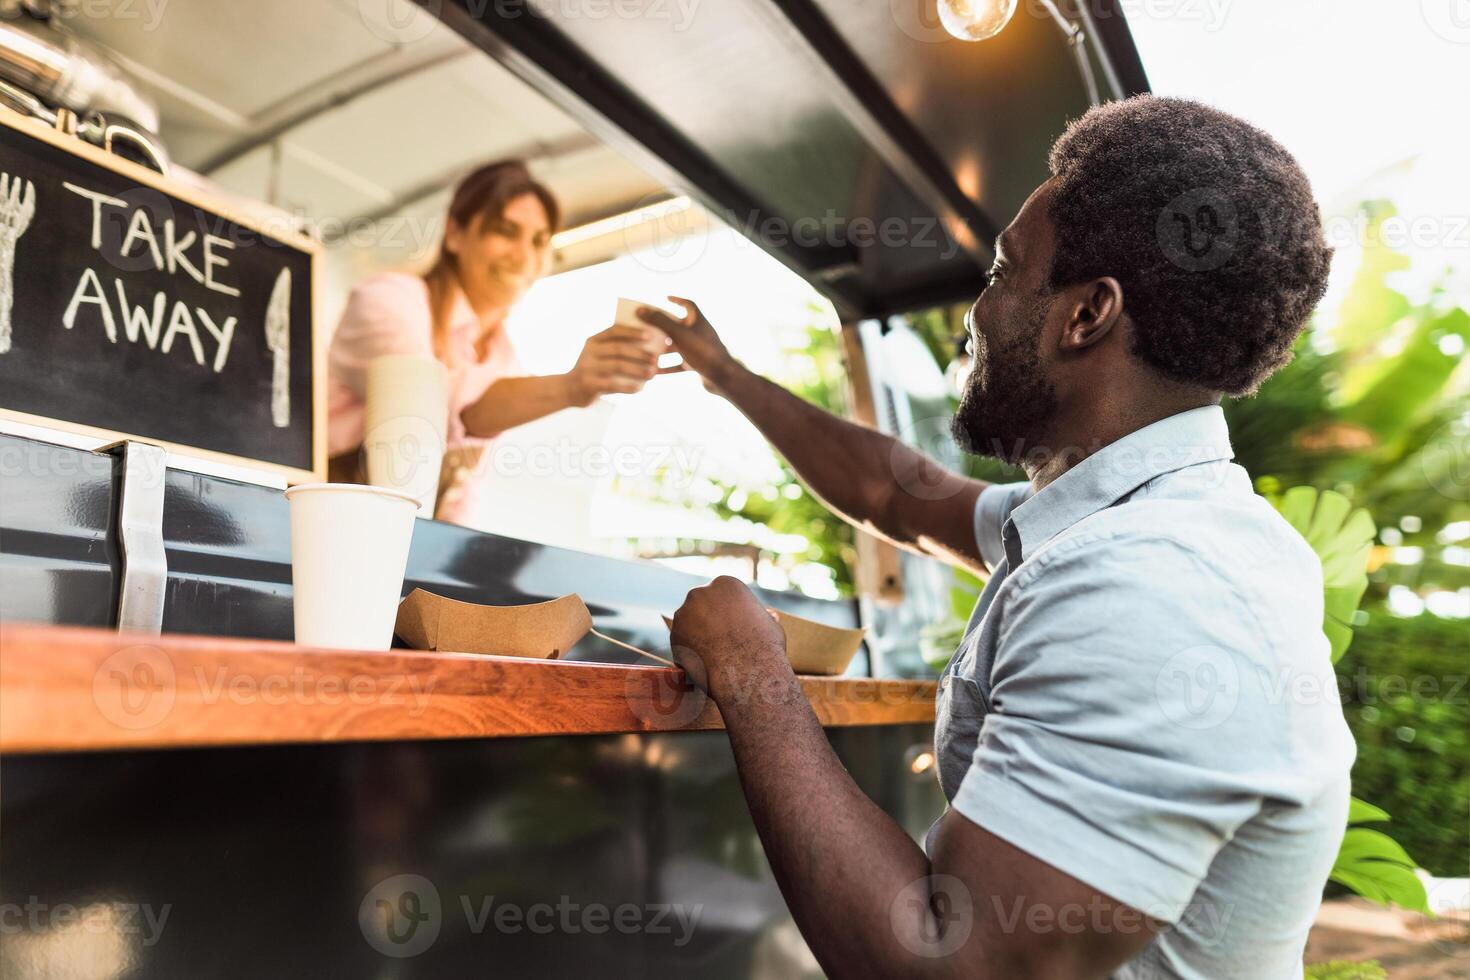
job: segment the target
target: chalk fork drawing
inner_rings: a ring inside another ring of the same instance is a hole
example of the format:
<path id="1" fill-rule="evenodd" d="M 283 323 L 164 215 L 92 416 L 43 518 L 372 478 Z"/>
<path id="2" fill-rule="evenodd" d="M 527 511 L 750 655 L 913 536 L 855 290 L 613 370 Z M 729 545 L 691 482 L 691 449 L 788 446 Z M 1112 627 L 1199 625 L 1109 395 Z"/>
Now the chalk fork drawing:
<path id="1" fill-rule="evenodd" d="M 32 182 L 0 173 L 0 354 L 8 352 L 12 344 L 13 276 L 14 256 L 17 242 L 30 225 L 35 211 L 35 189 Z"/>
<path id="2" fill-rule="evenodd" d="M 265 317 L 265 331 L 267 344 L 274 356 L 274 364 L 271 407 L 273 424 L 277 427 L 286 428 L 290 422 L 290 389 L 289 384 L 291 272 L 289 268 L 282 268 L 273 287 Z"/>

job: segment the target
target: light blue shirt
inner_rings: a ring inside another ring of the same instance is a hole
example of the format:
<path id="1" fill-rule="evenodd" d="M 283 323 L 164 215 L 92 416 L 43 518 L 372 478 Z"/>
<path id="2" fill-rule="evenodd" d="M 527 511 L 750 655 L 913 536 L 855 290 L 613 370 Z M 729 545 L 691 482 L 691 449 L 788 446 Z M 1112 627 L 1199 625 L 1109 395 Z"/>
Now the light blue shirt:
<path id="1" fill-rule="evenodd" d="M 1088 456 L 1037 494 L 1026 483 L 988 486 L 977 503 L 975 531 L 983 560 L 993 569 L 961 645 L 940 682 L 935 738 L 941 786 L 952 807 L 971 821 L 1098 891 L 1171 925 L 1117 977 L 1300 978 L 1305 941 L 1343 834 L 1354 745 L 1343 718 L 1324 633 L 1321 564 L 1306 542 L 1257 494 L 1233 455 L 1222 410 L 1215 406 L 1190 410 L 1142 428 Z"/>

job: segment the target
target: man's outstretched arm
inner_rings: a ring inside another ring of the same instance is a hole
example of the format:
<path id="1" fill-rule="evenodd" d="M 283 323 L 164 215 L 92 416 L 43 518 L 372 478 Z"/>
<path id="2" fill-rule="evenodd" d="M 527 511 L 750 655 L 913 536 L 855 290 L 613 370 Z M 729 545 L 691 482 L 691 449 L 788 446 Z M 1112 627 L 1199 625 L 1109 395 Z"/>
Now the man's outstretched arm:
<path id="1" fill-rule="evenodd" d="M 832 415 L 754 373 L 734 359 L 692 301 L 670 297 L 687 309 L 683 320 L 648 306 L 639 310 L 645 321 L 670 336 L 670 349 L 683 357 L 681 369 L 698 372 L 710 388 L 730 400 L 789 462 L 800 478 L 826 506 L 853 524 L 911 550 L 983 571 L 973 526 L 974 506 L 985 483 L 953 472 L 926 455 L 889 436 Z"/>
<path id="2" fill-rule="evenodd" d="M 939 829 L 932 863 L 906 832 L 861 791 L 838 760 L 786 660 L 783 633 L 747 588 L 732 578 L 721 578 L 693 592 L 674 619 L 673 642 L 682 657 L 697 656 L 705 682 L 725 721 L 750 811 L 778 883 L 797 924 L 827 974 L 833 977 L 1104 978 L 1151 942 L 1156 926 L 1143 914 L 1108 897 L 950 811 Z"/>

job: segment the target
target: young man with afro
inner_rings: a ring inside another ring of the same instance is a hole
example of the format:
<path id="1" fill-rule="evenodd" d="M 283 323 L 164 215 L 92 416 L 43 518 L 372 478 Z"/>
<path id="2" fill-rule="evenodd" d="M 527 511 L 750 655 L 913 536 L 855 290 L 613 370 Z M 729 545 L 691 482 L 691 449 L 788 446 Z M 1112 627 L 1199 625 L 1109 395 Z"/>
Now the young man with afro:
<path id="1" fill-rule="evenodd" d="M 1143 96 L 1095 108 L 1068 128 L 1050 152 L 1050 174 L 995 242 L 995 263 L 966 318 L 973 364 L 952 429 L 960 447 L 1021 465 L 1029 481 L 995 486 L 953 473 L 892 438 L 826 414 L 739 365 L 692 302 L 682 319 L 644 309 L 691 368 L 749 417 L 835 513 L 898 544 L 989 575 L 961 645 L 941 679 L 934 736 L 939 780 L 949 806 L 920 846 L 852 782 L 795 682 L 780 630 L 746 586 L 725 577 L 692 592 L 673 620 L 674 647 L 722 710 L 751 813 L 791 913 L 822 966 L 831 977 L 1300 978 L 1304 944 L 1344 830 L 1353 745 L 1339 706 L 1324 633 L 1321 567 L 1310 547 L 1257 494 L 1233 456 L 1220 398 L 1250 394 L 1284 363 L 1325 287 L 1330 257 L 1307 178 L 1278 142 L 1240 119 L 1190 101 Z"/>

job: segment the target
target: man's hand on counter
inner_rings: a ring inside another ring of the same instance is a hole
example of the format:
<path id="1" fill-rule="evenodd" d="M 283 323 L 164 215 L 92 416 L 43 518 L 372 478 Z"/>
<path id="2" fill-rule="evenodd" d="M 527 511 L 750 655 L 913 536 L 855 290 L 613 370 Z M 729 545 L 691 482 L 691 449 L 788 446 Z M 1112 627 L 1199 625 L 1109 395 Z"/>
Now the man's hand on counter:
<path id="1" fill-rule="evenodd" d="M 781 628 L 744 584 L 723 576 L 691 592 L 673 619 L 672 643 L 692 682 L 704 687 L 721 711 L 750 813 L 787 906 L 825 973 L 833 977 L 901 977 L 983 980 L 1030 976 L 1077 980 L 1101 978 L 1152 941 L 1159 924 L 989 832 L 952 809 L 940 820 L 932 860 L 897 822 L 862 791 L 837 756 L 789 666 Z M 1019 926 L 1037 913 L 1053 924 L 1072 914 L 1091 916 L 1060 928 Z"/>
<path id="2" fill-rule="evenodd" d="M 746 585 L 731 577 L 721 575 L 708 585 L 692 590 L 673 618 L 671 640 L 674 652 L 692 681 L 705 689 L 718 704 L 728 703 L 747 688 L 750 679 L 774 679 L 778 684 L 786 681 L 799 693 L 787 656 L 784 631 Z"/>

